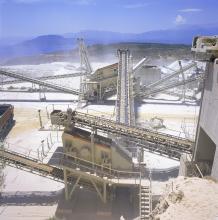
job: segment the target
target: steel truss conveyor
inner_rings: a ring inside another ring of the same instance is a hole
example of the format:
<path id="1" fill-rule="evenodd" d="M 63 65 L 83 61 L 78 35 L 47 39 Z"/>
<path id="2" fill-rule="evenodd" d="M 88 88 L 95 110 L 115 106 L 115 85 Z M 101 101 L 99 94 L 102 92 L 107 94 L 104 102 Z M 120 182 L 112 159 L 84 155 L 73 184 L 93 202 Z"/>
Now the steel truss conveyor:
<path id="1" fill-rule="evenodd" d="M 160 88 L 156 87 L 149 89 L 146 91 L 138 93 L 137 96 L 142 98 L 146 98 L 150 96 L 150 95 L 154 95 L 158 93 L 160 93 L 167 90 L 174 88 L 191 83 L 195 81 L 199 81 L 204 79 L 204 75 L 202 74 L 198 74 L 200 75 L 197 75 L 193 77 L 189 78 L 185 80 L 173 82 L 168 84 L 161 87 Z M 190 99 L 191 97 L 186 95 L 186 97 Z"/>
<path id="2" fill-rule="evenodd" d="M 78 163 L 77 158 L 68 158 L 72 156 L 66 154 L 62 159 L 64 163 L 60 162 L 60 164 L 56 166 L 51 166 L 53 165 L 43 163 L 36 159 L 26 155 L 20 154 L 14 151 L 8 149 L 0 148 L 0 160 L 10 166 L 35 174 L 51 179 L 55 181 L 61 182 L 65 184 L 66 199 L 69 199 L 71 197 L 77 186 L 81 186 L 87 189 L 92 191 L 96 191 L 100 198 L 105 203 L 107 199 L 106 194 L 108 193 L 107 186 L 116 185 L 127 185 L 129 184 L 140 185 L 140 172 L 130 172 L 114 170 L 107 167 L 103 167 L 97 164 L 85 165 L 83 160 L 83 163 Z M 130 178 L 133 181 L 129 183 L 122 182 L 122 179 Z M 66 171 L 69 175 L 63 175 Z M 71 189 L 68 187 L 71 185 Z M 89 163 L 89 161 L 85 161 Z"/>
<path id="3" fill-rule="evenodd" d="M 6 71 L 2 69 L 0 69 L 0 75 L 3 75 L 14 78 L 28 82 L 39 85 L 40 86 L 54 89 L 55 90 L 75 95 L 79 95 L 79 91 L 74 89 L 68 88 L 58 85 L 51 83 L 46 82 L 42 80 L 37 79 L 25 76 L 22 75 L 17 73 Z"/>
<path id="4" fill-rule="evenodd" d="M 51 123 L 54 125 L 61 125 L 70 128 L 74 126 L 85 127 L 89 129 L 93 129 L 98 130 L 107 134 L 115 134 L 119 136 L 123 136 L 127 137 L 131 141 L 133 141 L 145 149 L 155 153 L 163 154 L 176 159 L 180 159 L 181 153 L 192 153 L 192 149 L 195 143 L 190 140 L 171 135 L 153 131 L 133 126 L 128 126 L 122 123 L 118 123 L 114 121 L 99 117 L 88 114 L 75 111 L 68 109 L 68 111 L 64 112 L 57 110 L 51 113 Z"/>
<path id="5" fill-rule="evenodd" d="M 84 75 L 84 73 L 78 72 L 74 73 L 64 74 L 57 75 L 53 75 L 38 77 L 34 79 L 41 80 L 45 80 L 60 79 L 67 78 L 76 77 Z M 13 79 L 15 80 L 9 80 L 1 82 L 1 85 L 14 84 L 22 83 L 25 82 L 25 81 L 17 79 Z"/>
<path id="6" fill-rule="evenodd" d="M 169 75 L 166 76 L 160 80 L 156 82 L 150 84 L 145 87 L 145 89 L 149 88 L 153 88 L 157 86 L 161 85 L 166 82 L 167 82 L 171 79 L 188 70 L 192 68 L 197 66 L 198 65 L 194 62 L 190 63 L 190 64 L 183 67 L 182 69 L 175 71 Z"/>
<path id="7" fill-rule="evenodd" d="M 26 155 L 21 154 L 11 150 L 2 148 L 1 150 L 0 148 L 0 159 L 8 165 L 12 167 L 18 168 L 18 169 L 26 171 L 55 181 L 64 183 L 65 182 L 63 168 L 54 166 L 48 164 L 42 163 L 38 160 L 34 158 L 32 158 Z M 90 181 L 91 178 L 95 178 L 96 185 L 97 184 L 99 184 L 103 182 L 108 181 L 101 177 L 97 177 L 93 176 L 90 172 L 86 173 L 85 171 L 81 171 L 81 172 L 75 169 L 71 169 L 69 165 L 64 167 L 76 171 L 70 176 L 68 176 L 67 181 L 70 184 L 75 184 L 75 181 L 76 183 L 78 177 L 80 177 L 80 184 L 84 187 L 90 190 L 93 190 L 93 186 L 91 182 Z"/>

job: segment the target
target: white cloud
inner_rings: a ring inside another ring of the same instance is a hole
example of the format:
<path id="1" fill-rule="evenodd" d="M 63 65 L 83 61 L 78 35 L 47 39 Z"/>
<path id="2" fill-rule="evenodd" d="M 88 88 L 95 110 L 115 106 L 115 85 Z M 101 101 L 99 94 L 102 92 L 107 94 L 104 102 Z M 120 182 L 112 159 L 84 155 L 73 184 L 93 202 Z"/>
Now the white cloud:
<path id="1" fill-rule="evenodd" d="M 68 0 L 68 1 L 78 5 L 89 5 L 94 4 L 94 0 Z"/>
<path id="2" fill-rule="evenodd" d="M 185 24 L 186 23 L 186 19 L 182 16 L 181 15 L 177 15 L 175 21 L 173 22 L 177 25 Z"/>
<path id="3" fill-rule="evenodd" d="M 198 8 L 188 8 L 184 9 L 181 9 L 177 11 L 187 13 L 192 12 L 199 12 L 204 11 L 202 9 Z"/>
<path id="4" fill-rule="evenodd" d="M 131 9 L 141 8 L 145 7 L 149 5 L 149 3 L 137 3 L 133 4 L 125 5 L 124 8 Z"/>

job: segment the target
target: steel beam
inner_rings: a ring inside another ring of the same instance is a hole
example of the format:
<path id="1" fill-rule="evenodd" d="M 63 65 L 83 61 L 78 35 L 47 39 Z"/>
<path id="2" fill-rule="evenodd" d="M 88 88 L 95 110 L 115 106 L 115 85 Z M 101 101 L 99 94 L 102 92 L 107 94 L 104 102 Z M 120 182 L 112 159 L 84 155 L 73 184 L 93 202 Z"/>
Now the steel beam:
<path id="1" fill-rule="evenodd" d="M 70 192 L 69 197 L 70 199 L 72 196 L 72 195 L 76 188 L 81 178 L 81 175 L 79 176 L 78 177 Z"/>

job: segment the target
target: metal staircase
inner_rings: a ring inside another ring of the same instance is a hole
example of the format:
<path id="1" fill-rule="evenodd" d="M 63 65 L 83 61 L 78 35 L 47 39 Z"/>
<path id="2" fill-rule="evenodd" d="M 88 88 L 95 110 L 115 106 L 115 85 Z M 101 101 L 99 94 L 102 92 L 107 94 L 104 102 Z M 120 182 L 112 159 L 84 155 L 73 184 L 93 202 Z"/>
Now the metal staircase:
<path id="1" fill-rule="evenodd" d="M 145 220 L 149 219 L 149 215 L 151 212 L 151 191 L 150 186 L 142 186 L 141 184 L 140 195 L 140 220 Z"/>

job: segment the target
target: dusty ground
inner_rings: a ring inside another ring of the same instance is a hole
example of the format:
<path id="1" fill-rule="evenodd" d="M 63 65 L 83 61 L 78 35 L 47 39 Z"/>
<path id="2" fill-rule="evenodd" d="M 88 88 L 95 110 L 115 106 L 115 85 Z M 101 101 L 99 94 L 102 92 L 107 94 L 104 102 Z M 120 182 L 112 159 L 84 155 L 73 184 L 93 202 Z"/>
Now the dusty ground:
<path id="1" fill-rule="evenodd" d="M 16 123 L 12 130 L 11 131 L 8 137 L 8 139 L 12 139 L 15 138 L 21 134 L 34 130 L 38 129 L 39 127 L 39 121 L 36 109 L 16 107 L 14 110 L 14 117 L 16 121 Z"/>
<path id="2" fill-rule="evenodd" d="M 54 206 L 0 206 L 0 219 L 3 220 L 46 220 L 50 218 L 51 217 L 53 217 L 57 207 L 57 205 L 52 205 Z"/>
<path id="3" fill-rule="evenodd" d="M 15 104 L 14 118 L 16 121 L 15 125 L 10 132 L 6 140 L 9 144 L 9 148 L 18 152 L 35 157 L 37 157 L 37 150 L 40 146 L 42 140 L 46 138 L 51 132 L 45 131 L 39 131 L 39 127 L 38 110 L 37 106 L 27 107 L 23 106 L 23 107 L 19 104 L 17 107 Z M 7 166 L 4 170 L 5 180 L 3 192 L 14 192 L 14 194 L 20 191 L 54 191 L 59 190 L 63 188 L 63 184 L 20 170 L 12 167 Z M 46 205 L 48 206 L 36 205 L 35 206 L 26 204 L 25 206 L 7 206 L 6 204 L 0 207 L 0 219 L 5 220 L 15 220 L 19 219 L 34 220 L 45 220 L 55 215 L 57 205 Z M 45 112 L 46 111 L 42 111 L 42 115 L 43 123 L 46 123 L 47 119 Z M 54 139 L 54 134 L 52 135 L 53 139 Z M 56 139 L 56 133 L 55 135 L 55 141 Z"/>
<path id="4" fill-rule="evenodd" d="M 163 220 L 218 220 L 218 183 L 211 179 L 189 178 L 180 177 L 172 182 L 170 182 L 167 189 L 168 193 L 165 197 L 163 201 L 166 201 L 168 208 L 161 214 L 156 215 L 154 219 Z M 178 195 L 182 196 L 179 199 Z"/>

